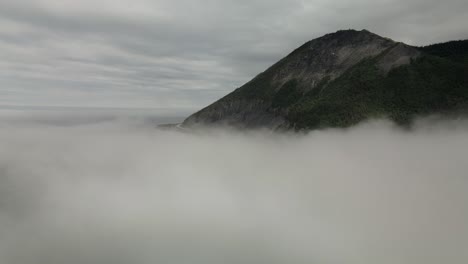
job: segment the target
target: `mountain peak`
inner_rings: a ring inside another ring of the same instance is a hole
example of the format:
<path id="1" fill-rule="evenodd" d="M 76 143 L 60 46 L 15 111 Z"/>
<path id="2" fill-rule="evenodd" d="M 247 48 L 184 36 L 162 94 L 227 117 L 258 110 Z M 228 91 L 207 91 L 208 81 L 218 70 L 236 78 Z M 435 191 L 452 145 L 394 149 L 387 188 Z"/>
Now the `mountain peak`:
<path id="1" fill-rule="evenodd" d="M 318 42 L 329 43 L 334 43 L 337 45 L 345 45 L 354 44 L 377 41 L 394 42 L 392 39 L 386 38 L 380 36 L 365 29 L 361 30 L 347 29 L 349 30 L 339 30 L 333 33 L 330 33 L 323 36 L 310 41 L 308 43 Z"/>
<path id="2" fill-rule="evenodd" d="M 335 32 L 330 33 L 326 34 L 323 36 L 321 37 L 329 38 L 344 37 L 348 37 L 367 36 L 371 36 L 380 38 L 384 38 L 366 29 L 359 30 L 353 29 L 342 29 Z"/>
<path id="3" fill-rule="evenodd" d="M 368 34 L 377 35 L 373 33 L 366 29 L 359 30 L 353 29 L 340 29 L 342 30 L 337 30 L 336 32 L 325 34 L 328 35 L 343 35 L 345 34 L 350 35 L 355 34 L 353 35 L 362 34 Z"/>

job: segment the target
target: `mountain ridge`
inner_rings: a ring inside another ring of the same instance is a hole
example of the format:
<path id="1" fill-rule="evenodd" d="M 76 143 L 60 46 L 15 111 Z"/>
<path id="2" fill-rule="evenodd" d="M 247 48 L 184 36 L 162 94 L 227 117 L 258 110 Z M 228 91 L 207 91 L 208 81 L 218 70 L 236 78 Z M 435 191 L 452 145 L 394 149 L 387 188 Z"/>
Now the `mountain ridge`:
<path id="1" fill-rule="evenodd" d="M 404 79 L 404 75 L 417 83 L 425 81 L 421 75 L 424 71 L 444 71 L 446 67 L 455 69 L 456 77 L 447 74 L 439 78 L 440 85 L 452 85 L 455 78 L 465 89 L 467 85 L 465 59 L 460 62 L 452 59 L 467 49 L 463 41 L 457 44 L 455 53 L 450 49 L 444 50 L 445 46 L 414 47 L 382 37 L 366 30 L 340 30 L 307 42 L 236 90 L 190 116 L 183 123 L 184 128 L 202 125 L 225 125 L 246 128 L 266 127 L 273 129 L 311 129 L 325 127 L 346 127 L 375 116 L 386 116 L 400 123 L 408 123 L 411 115 L 418 114 L 419 111 L 409 111 L 407 115 L 402 112 L 408 106 L 401 104 L 393 107 L 402 107 L 402 111 L 392 111 L 392 99 L 399 100 L 399 92 L 390 97 L 386 93 L 399 90 L 398 85 L 410 90 L 413 85 L 402 80 L 402 84 L 396 83 L 394 79 Z M 462 93 L 455 96 L 465 102 L 466 88 Z M 429 83 L 430 89 L 438 90 L 433 85 Z M 400 72 L 403 67 L 408 72 Z M 373 95 L 376 91 L 383 94 Z M 368 96 L 373 96 L 370 102 Z"/>

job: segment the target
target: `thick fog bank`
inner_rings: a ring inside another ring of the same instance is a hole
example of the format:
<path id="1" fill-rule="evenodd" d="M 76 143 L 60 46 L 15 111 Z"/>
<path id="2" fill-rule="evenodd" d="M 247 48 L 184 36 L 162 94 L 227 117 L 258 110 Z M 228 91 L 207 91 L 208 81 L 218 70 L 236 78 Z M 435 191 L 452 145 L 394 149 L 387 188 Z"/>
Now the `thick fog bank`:
<path id="1" fill-rule="evenodd" d="M 468 121 L 420 122 L 412 132 L 397 130 L 388 122 L 376 121 L 346 131 L 336 130 L 313 132 L 307 135 L 282 135 L 260 132 L 238 133 L 217 130 L 194 134 L 155 130 L 153 125 L 113 119 L 68 126 L 37 122 L 4 122 L 0 124 L 0 263 L 5 264 L 211 264 L 309 263 L 364 264 L 419 264 L 468 263 Z"/>

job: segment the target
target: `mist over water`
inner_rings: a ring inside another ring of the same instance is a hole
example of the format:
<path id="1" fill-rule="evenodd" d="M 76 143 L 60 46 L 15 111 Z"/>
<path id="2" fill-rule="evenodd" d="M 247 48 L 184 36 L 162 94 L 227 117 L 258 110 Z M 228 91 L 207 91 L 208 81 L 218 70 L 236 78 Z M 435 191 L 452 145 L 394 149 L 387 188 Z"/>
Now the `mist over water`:
<path id="1" fill-rule="evenodd" d="M 237 132 L 225 130 L 205 130 L 190 134 L 155 129 L 154 119 L 120 117 L 104 118 L 70 115 L 26 115 L 3 111 L 0 120 L 0 264 L 150 264 L 202 264 L 258 263 L 416 264 L 467 263 L 468 256 L 468 120 L 421 120 L 413 131 L 400 131 L 387 121 L 373 121 L 348 130 L 328 130 L 312 132 L 306 135 L 276 134 L 264 131 L 250 132 Z"/>

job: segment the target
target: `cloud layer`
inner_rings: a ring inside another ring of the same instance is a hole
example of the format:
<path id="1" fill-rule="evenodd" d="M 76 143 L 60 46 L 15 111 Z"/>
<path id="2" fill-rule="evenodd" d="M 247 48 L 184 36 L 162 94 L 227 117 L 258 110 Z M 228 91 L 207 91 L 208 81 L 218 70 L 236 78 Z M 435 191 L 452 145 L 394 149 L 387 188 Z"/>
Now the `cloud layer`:
<path id="1" fill-rule="evenodd" d="M 420 123 L 413 132 L 399 131 L 386 121 L 376 121 L 348 130 L 319 131 L 304 135 L 270 134 L 263 132 L 240 133 L 219 130 L 193 134 L 158 131 L 145 122 L 122 119 L 101 120 L 64 125 L 60 122 L 43 122 L 50 119 L 29 116 L 29 121 L 4 113 L 0 128 L 0 262 L 5 264 L 160 263 L 174 264 L 189 263 L 267 263 L 420 264 L 463 263 L 467 261 L 468 228 L 467 189 L 468 122 Z"/>
<path id="2" fill-rule="evenodd" d="M 465 0 L 434 1 L 420 0 L 405 1 L 399 0 L 368 1 L 320 0 L 307 1 L 297 0 L 259 0 L 239 1 L 189 0 L 175 1 L 123 0 L 119 1 L 29 0 L 1 1 L 0 11 L 0 105 L 36 105 L 132 107 L 143 107 L 185 109 L 195 109 L 205 105 L 241 85 L 304 42 L 326 33 L 349 28 L 366 28 L 379 34 L 412 44 L 420 45 L 453 39 L 467 38 L 468 8 Z"/>

